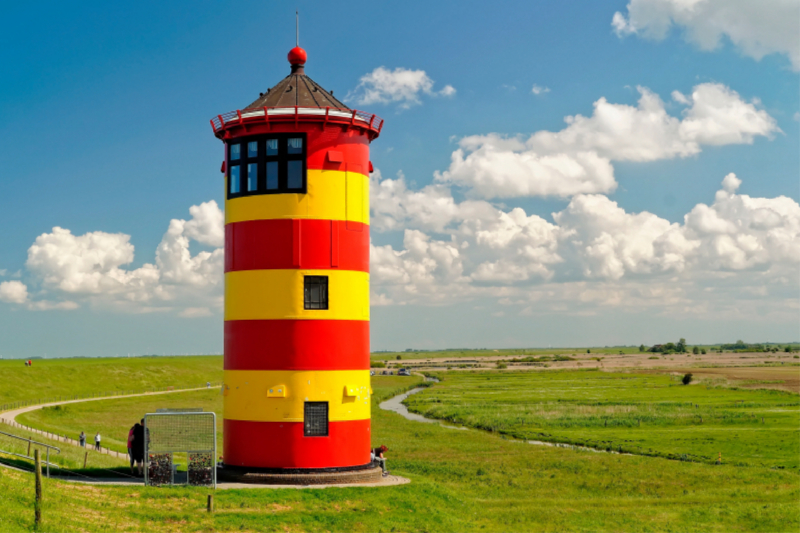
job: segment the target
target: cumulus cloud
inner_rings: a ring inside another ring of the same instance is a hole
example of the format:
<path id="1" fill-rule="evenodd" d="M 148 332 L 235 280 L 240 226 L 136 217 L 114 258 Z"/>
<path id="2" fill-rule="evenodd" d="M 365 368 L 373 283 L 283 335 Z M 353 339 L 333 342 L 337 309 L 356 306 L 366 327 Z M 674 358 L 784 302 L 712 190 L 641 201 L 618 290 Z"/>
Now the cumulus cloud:
<path id="1" fill-rule="evenodd" d="M 354 102 L 360 105 L 368 105 L 376 103 L 391 104 L 398 104 L 400 108 L 408 109 L 412 106 L 421 104 L 421 95 L 453 97 L 457 91 L 452 85 L 447 85 L 439 91 L 433 91 L 434 81 L 428 76 L 424 70 L 413 70 L 400 67 L 390 70 L 382 66 L 359 78 L 360 82 L 356 89 L 347 95 L 346 100 Z"/>
<path id="2" fill-rule="evenodd" d="M 635 34 L 653 40 L 664 40 L 673 25 L 683 29 L 684 39 L 709 52 L 719 47 L 725 36 L 744 54 L 757 60 L 769 54 L 776 53 L 787 55 L 794 70 L 800 70 L 800 34 L 797 30 L 797 22 L 800 17 L 800 3 L 794 0 L 763 0 L 756 2 L 745 0 L 631 0 L 627 6 L 627 15 L 617 11 L 612 18 L 612 27 L 619 37 Z"/>
<path id="3" fill-rule="evenodd" d="M 219 307 L 221 300 L 224 234 L 223 214 L 215 202 L 211 201 L 190 208 L 190 220 L 173 219 L 156 250 L 154 263 L 146 263 L 137 268 L 129 268 L 134 260 L 134 247 L 127 234 L 97 231 L 75 236 L 70 230 L 59 227 L 39 236 L 28 250 L 27 269 L 34 281 L 39 284 L 45 297 L 34 301 L 28 298 L 27 287 L 17 280 L 0 284 L 0 300 L 26 304 L 31 309 L 73 309 L 78 305 L 74 300 L 84 300 L 94 305 L 132 312 L 145 312 L 179 310 L 185 317 L 204 316 L 209 307 Z M 192 255 L 189 249 L 191 240 L 217 248 Z M 47 296 L 70 298 L 70 301 L 48 301 Z"/>
<path id="4" fill-rule="evenodd" d="M 14 280 L 12 281 L 7 281 L 0 283 L 0 301 L 8 303 L 15 303 L 19 304 L 27 302 L 28 296 L 27 286 L 19 281 Z"/>
<path id="5" fill-rule="evenodd" d="M 466 200 L 458 203 L 447 186 L 437 184 L 410 191 L 403 177 L 379 180 L 372 185 L 378 232 L 404 228 L 403 246 L 398 250 L 389 245 L 373 245 L 371 254 L 373 301 L 383 304 L 441 304 L 488 298 L 507 305 L 518 305 L 530 315 L 539 299 L 546 299 L 550 310 L 616 305 L 635 306 L 668 305 L 695 313 L 708 304 L 696 298 L 724 295 L 733 303 L 746 292 L 771 294 L 779 301 L 790 301 L 800 257 L 800 205 L 789 197 L 755 198 L 737 193 L 742 182 L 735 174 L 728 174 L 711 204 L 697 204 L 684 218 L 683 223 L 674 223 L 648 212 L 629 212 L 602 194 L 576 194 L 562 211 L 552 213 L 552 222 L 518 208 L 507 210 L 484 201 Z M 738 276 L 733 284 L 731 274 Z"/>
<path id="6" fill-rule="evenodd" d="M 468 188 L 470 195 L 491 198 L 527 196 L 544 196 L 567 197 L 578 194 L 607 193 L 614 191 L 617 186 L 612 161 L 637 161 L 642 162 L 690 156 L 699 153 L 704 145 L 751 144 L 757 136 L 771 138 L 773 134 L 780 131 L 774 118 L 760 108 L 758 100 L 746 101 L 735 91 L 718 83 L 704 83 L 694 87 L 689 95 L 673 92 L 673 100 L 684 107 L 680 117 L 670 115 L 660 97 L 645 87 L 637 87 L 640 96 L 636 106 L 610 103 L 604 98 L 597 99 L 591 116 L 575 115 L 564 118 L 567 126 L 558 132 L 539 131 L 526 138 L 494 134 L 469 136 L 460 140 L 459 147 L 451 156 L 451 163 L 446 171 L 436 173 L 436 182 L 456 184 Z"/>

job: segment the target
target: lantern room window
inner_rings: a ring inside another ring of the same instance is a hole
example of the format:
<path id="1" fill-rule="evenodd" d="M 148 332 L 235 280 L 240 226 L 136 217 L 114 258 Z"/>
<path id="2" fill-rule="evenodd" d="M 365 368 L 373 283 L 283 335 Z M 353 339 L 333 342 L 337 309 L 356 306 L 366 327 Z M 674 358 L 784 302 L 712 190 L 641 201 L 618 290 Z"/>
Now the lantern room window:
<path id="1" fill-rule="evenodd" d="M 228 143 L 228 180 L 227 195 L 228 199 L 259 194 L 307 193 L 306 136 L 301 133 L 267 135 L 237 139 Z"/>

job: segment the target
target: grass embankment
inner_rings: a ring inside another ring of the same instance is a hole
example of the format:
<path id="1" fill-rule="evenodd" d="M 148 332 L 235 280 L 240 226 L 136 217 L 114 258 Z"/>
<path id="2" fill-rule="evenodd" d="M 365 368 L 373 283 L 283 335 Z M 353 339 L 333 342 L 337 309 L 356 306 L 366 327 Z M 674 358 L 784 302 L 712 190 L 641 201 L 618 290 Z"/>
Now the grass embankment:
<path id="1" fill-rule="evenodd" d="M 18 428 L 0 425 L 0 431 L 60 448 L 60 454 L 51 449 L 50 462 L 67 470 L 90 476 L 102 476 L 115 475 L 109 469 L 118 469 L 127 465 L 127 461 L 89 449 L 83 450 L 79 447 Z M 0 434 L 0 450 L 23 455 L 33 456 L 34 450 L 39 448 L 43 463 L 46 455 L 46 447 L 31 443 L 29 455 L 28 443 Z M 33 466 L 31 461 L 0 452 L 0 459 L 4 462 L 28 470 L 32 470 Z M 51 466 L 51 475 L 67 474 Z M 88 450 L 87 469 L 83 469 L 85 454 Z M 130 472 L 123 468 L 122 472 Z"/>
<path id="2" fill-rule="evenodd" d="M 208 489 L 82 486 L 45 479 L 44 529 L 48 531 L 257 531 L 270 530 L 301 531 L 621 531 L 691 530 L 696 531 L 785 531 L 798 529 L 798 475 L 790 471 L 685 463 L 657 458 L 620 456 L 533 446 L 482 432 L 456 430 L 408 421 L 373 404 L 373 444 L 387 444 L 391 472 L 412 478 L 412 484 L 394 487 L 311 490 L 219 490 L 215 492 L 216 513 L 203 512 Z M 4 512 L 0 517 L 0 531 L 28 531 L 32 523 L 33 480 L 30 475 L 0 470 L 0 494 L 4 494 Z M 376 401 L 408 387 L 409 378 L 383 377 L 373 383 Z"/>
<path id="3" fill-rule="evenodd" d="M 179 388 L 203 387 L 208 381 L 217 382 L 222 381 L 222 356 L 188 356 L 181 357 L 96 358 L 86 359 L 58 359 L 34 360 L 32 367 L 25 367 L 23 360 L 0 360 L 0 406 L 12 402 L 37 400 L 71 396 L 88 397 L 95 394 L 122 392 L 139 392 L 172 386 Z"/>
<path id="4" fill-rule="evenodd" d="M 491 372 L 448 373 L 444 381 L 427 391 L 410 397 L 406 402 L 410 410 L 423 415 L 524 439 L 568 443 L 625 452 L 715 463 L 721 452 L 724 463 L 798 469 L 800 465 L 800 396 L 785 391 L 771 390 L 745 390 L 699 385 L 682 385 L 676 376 L 610 373 L 594 371 L 552 371 L 548 372 L 501 373 Z"/>

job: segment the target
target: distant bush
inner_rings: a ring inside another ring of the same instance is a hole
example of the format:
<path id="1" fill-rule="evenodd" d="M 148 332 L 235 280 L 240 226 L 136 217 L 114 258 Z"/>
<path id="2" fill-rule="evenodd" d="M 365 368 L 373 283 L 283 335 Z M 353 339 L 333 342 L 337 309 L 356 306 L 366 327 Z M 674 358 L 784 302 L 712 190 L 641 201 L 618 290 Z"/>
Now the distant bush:
<path id="1" fill-rule="evenodd" d="M 497 362 L 496 368 L 499 369 L 505 369 L 507 368 L 507 364 L 503 362 Z"/>
<path id="2" fill-rule="evenodd" d="M 692 382 L 693 378 L 693 375 L 690 373 L 688 373 L 684 375 L 682 379 L 682 383 L 685 385 L 687 385 Z"/>
<path id="3" fill-rule="evenodd" d="M 702 348 L 704 349 L 701 349 L 701 354 L 705 354 L 707 353 L 706 349 Z"/>
<path id="4" fill-rule="evenodd" d="M 401 355 L 397 355 L 396 358 L 396 360 L 401 360 L 402 358 L 402 356 Z"/>
<path id="5" fill-rule="evenodd" d="M 695 354 L 699 354 L 700 351 L 698 347 L 696 346 L 694 346 L 692 350 L 692 353 Z"/>
<path id="6" fill-rule="evenodd" d="M 648 359 L 653 360 L 657 360 L 660 358 L 656 356 L 651 356 L 649 357 L 648 358 Z"/>
<path id="7" fill-rule="evenodd" d="M 373 368 L 386 368 L 386 364 L 384 362 L 380 361 L 371 361 L 370 363 L 370 367 Z"/>

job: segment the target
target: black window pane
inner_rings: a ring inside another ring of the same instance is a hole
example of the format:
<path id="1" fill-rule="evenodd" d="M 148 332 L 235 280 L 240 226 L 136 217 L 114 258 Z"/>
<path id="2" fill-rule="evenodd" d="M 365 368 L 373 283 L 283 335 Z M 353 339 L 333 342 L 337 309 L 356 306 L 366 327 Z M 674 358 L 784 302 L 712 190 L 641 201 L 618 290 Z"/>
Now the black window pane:
<path id="1" fill-rule="evenodd" d="M 248 191 L 257 191 L 257 172 L 258 164 L 247 164 L 248 169 L 247 180 Z"/>
<path id="2" fill-rule="evenodd" d="M 234 145 L 230 145 L 230 160 L 232 161 L 241 159 L 240 158 L 240 151 L 241 145 L 237 144 L 232 144 Z"/>
<path id="3" fill-rule="evenodd" d="M 304 281 L 304 309 L 317 309 L 324 310 L 328 309 L 328 276 L 305 276 Z"/>
<path id="4" fill-rule="evenodd" d="M 310 437 L 319 436 L 328 436 L 328 402 L 305 402 L 304 407 L 304 436 Z"/>
<path id="5" fill-rule="evenodd" d="M 288 173 L 287 182 L 287 188 L 291 190 L 299 190 L 303 188 L 302 172 L 303 168 L 303 161 L 287 161 L 287 168 Z"/>
<path id="6" fill-rule="evenodd" d="M 303 138 L 289 138 L 287 144 L 287 154 L 302 154 L 303 142 Z"/>
<path id="7" fill-rule="evenodd" d="M 266 156 L 278 156 L 278 139 L 267 139 L 266 144 Z"/>
<path id="8" fill-rule="evenodd" d="M 230 168 L 230 175 L 229 179 L 230 187 L 230 194 L 236 194 L 240 192 L 240 167 L 237 165 Z"/>
<path id="9" fill-rule="evenodd" d="M 267 190 L 278 190 L 278 162 L 274 161 L 275 162 L 266 162 L 266 186 Z"/>

